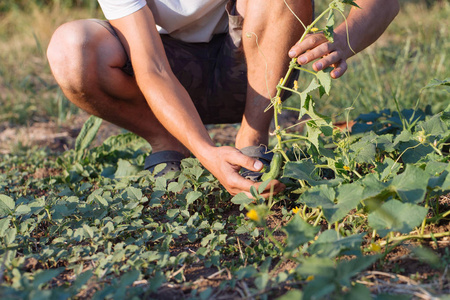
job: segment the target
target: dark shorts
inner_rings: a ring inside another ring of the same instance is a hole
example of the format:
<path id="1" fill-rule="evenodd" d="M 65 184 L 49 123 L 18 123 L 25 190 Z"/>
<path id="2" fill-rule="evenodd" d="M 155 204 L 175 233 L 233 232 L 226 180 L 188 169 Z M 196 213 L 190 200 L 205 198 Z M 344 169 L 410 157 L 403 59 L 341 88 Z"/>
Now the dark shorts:
<path id="1" fill-rule="evenodd" d="M 172 38 L 168 35 L 162 34 L 161 37 L 169 63 L 174 74 L 186 89 L 194 103 L 204 124 L 236 123 L 241 122 L 245 106 L 247 86 L 247 69 L 241 43 L 243 18 L 235 13 L 235 1 L 231 0 L 226 7 L 229 17 L 229 32 L 215 35 L 209 43 L 188 43 Z M 118 38 L 116 33 L 108 21 L 94 19 L 94 21 L 102 25 Z M 123 71 L 132 77 L 134 73 L 130 61 L 123 67 Z"/>
<path id="2" fill-rule="evenodd" d="M 209 43 L 188 43 L 173 38 L 165 34 L 160 35 L 162 40 L 169 63 L 174 74 L 190 95 L 204 124 L 241 123 L 245 107 L 247 87 L 247 68 L 242 46 L 242 33 L 243 17 L 236 13 L 236 0 L 229 0 L 226 7 L 229 19 L 229 28 L 228 33 L 215 35 Z M 108 21 L 92 19 L 108 29 L 118 40 L 118 36 Z M 123 71 L 131 76 L 135 75 L 130 61 L 123 67 Z M 292 86 L 293 82 L 298 76 L 298 70 L 294 70 L 288 86 Z M 282 100 L 286 99 L 290 96 L 291 92 L 282 92 Z M 314 0 L 311 0 L 313 7 L 314 14 Z"/>

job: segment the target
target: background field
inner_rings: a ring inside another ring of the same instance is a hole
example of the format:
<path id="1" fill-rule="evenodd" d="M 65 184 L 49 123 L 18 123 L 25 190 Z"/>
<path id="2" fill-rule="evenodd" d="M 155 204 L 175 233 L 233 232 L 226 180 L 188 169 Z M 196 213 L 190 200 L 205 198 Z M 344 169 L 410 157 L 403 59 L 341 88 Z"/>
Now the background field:
<path id="1" fill-rule="evenodd" d="M 450 189 L 450 170 L 448 158 L 448 112 L 435 118 L 430 115 L 420 129 L 408 131 L 398 125 L 404 139 L 393 140 L 393 136 L 368 137 L 379 142 L 381 150 L 362 138 L 350 147 L 351 136 L 337 134 L 344 142 L 334 141 L 345 157 L 337 160 L 336 179 L 324 173 L 316 178 L 306 176 L 307 188 L 292 184 L 283 195 L 270 200 L 274 205 L 268 214 L 264 201 L 254 208 L 268 215 L 264 224 L 252 221 L 246 213 L 252 200 L 231 197 L 195 159 L 184 160 L 183 170 L 177 178 L 156 178 L 148 172 L 140 172 L 150 147 L 145 141 L 131 134 L 113 135 L 124 131 L 109 124 L 102 125 L 93 149 L 88 147 L 88 136 L 78 141 L 78 151 L 73 150 L 75 140 L 87 116 L 66 100 L 53 79 L 44 53 L 53 31 L 62 23 L 79 18 L 103 18 L 95 1 L 21 1 L 1 0 L 0 5 L 0 294 L 2 299 L 105 299 L 141 298 L 148 299 L 270 299 L 289 293 L 291 297 L 299 299 L 301 292 L 343 299 L 449 299 L 450 279 L 448 268 L 450 261 L 450 196 L 442 192 Z M 450 103 L 448 93 L 444 88 L 422 89 L 431 79 L 448 79 L 449 31 L 450 5 L 448 1 L 401 1 L 401 13 L 378 42 L 351 60 L 346 75 L 333 83 L 331 96 L 317 100 L 318 110 L 339 122 L 375 110 L 390 109 L 396 112 L 395 98 L 402 109 L 419 108 L 434 113 L 442 112 Z M 323 192 L 350 196 L 362 188 L 360 182 L 382 203 L 395 206 L 400 220 L 393 221 L 380 210 L 362 207 L 357 200 L 352 207 L 333 207 L 350 211 L 339 218 L 314 204 L 310 197 L 323 201 Z M 217 143 L 232 144 L 238 125 L 209 127 L 211 133 Z M 343 177 L 346 183 L 335 189 L 327 184 Z M 311 166 L 311 162 L 303 161 L 300 171 Z M 402 169 L 399 165 L 408 160 L 415 161 Z M 325 1 L 317 1 L 319 11 Z M 393 231 L 383 234 L 385 227 Z M 334 217 L 338 221 L 328 223 Z"/>
<path id="2" fill-rule="evenodd" d="M 401 1 L 402 7 L 400 14 L 381 39 L 374 45 L 359 55 L 350 60 L 349 70 L 343 78 L 334 82 L 336 92 L 327 99 L 323 99 L 321 111 L 343 121 L 345 108 L 352 107 L 351 117 L 376 109 L 394 108 L 393 97 L 397 98 L 403 108 L 431 106 L 434 112 L 440 111 L 446 106 L 447 96 L 443 90 L 429 90 L 419 93 L 420 89 L 434 78 L 442 79 L 448 77 L 449 30 L 448 16 L 450 12 L 448 1 L 440 1 L 428 7 L 425 1 Z M 52 120 L 62 124 L 79 111 L 67 102 L 59 91 L 51 75 L 45 56 L 46 47 L 54 30 L 62 23 L 79 18 L 104 17 L 93 1 L 3 1 L 0 5 L 0 99 L 1 103 L 0 120 L 2 126 L 30 125 L 37 121 Z M 322 2 L 317 1 L 319 8 Z"/>

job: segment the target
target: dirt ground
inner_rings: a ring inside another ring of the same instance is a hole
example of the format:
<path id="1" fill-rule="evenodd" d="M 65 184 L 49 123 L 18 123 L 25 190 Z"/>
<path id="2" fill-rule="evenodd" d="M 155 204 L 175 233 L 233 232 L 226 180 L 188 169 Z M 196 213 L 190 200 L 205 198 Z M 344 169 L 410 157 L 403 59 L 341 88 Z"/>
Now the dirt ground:
<path id="1" fill-rule="evenodd" d="M 77 136 L 80 131 L 82 126 L 89 116 L 85 112 L 73 117 L 69 120 L 63 123 L 57 123 L 53 121 L 43 122 L 36 122 L 28 126 L 11 126 L 8 122 L 0 123 L 0 154 L 14 153 L 18 149 L 36 146 L 41 147 L 46 147 L 55 152 L 62 152 L 73 147 Z M 239 128 L 239 124 L 225 124 L 223 125 L 208 125 L 207 128 L 214 143 L 222 145 L 234 145 L 236 135 Z M 103 121 L 99 131 L 93 144 L 95 146 L 100 145 L 104 140 L 110 136 L 125 132 L 122 128 L 106 121 Z M 290 126 L 298 123 L 296 116 L 287 112 L 289 114 L 284 114 L 281 119 L 282 126 Z M 302 131 L 302 126 L 298 125 L 291 128 L 292 131 Z"/>

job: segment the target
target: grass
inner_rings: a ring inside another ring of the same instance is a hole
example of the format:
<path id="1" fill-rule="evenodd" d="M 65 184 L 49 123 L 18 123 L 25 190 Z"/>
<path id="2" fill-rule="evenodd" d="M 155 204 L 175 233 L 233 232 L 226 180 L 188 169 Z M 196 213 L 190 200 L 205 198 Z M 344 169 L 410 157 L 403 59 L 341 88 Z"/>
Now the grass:
<path id="1" fill-rule="evenodd" d="M 378 42 L 349 61 L 349 69 L 343 78 L 334 81 L 335 89 L 341 91 L 318 103 L 323 103 L 321 110 L 326 114 L 336 116 L 336 119 L 344 119 L 345 108 L 353 107 L 351 117 L 376 109 L 395 108 L 393 98 L 397 99 L 403 108 L 412 108 L 418 103 L 420 109 L 430 104 L 434 112 L 442 111 L 449 96 L 442 90 L 431 90 L 421 93 L 417 92 L 433 78 L 445 79 L 450 73 L 445 67 L 448 63 L 448 55 L 450 48 L 448 38 L 448 16 L 450 12 L 450 4 L 444 1 L 427 8 L 424 3 L 412 1 L 402 1 L 401 12 Z M 20 3 L 16 5 L 5 3 L 0 24 L 0 101 L 2 108 L 0 115 L 0 122 L 6 122 L 10 125 L 21 125 L 48 120 L 63 122 L 80 111 L 64 99 L 51 74 L 45 55 L 45 51 L 53 32 L 60 24 L 75 19 L 95 17 L 102 18 L 102 14 L 96 6 L 90 6 L 88 1 L 37 1 Z M 49 2 L 53 5 L 43 5 Z"/>
<path id="2" fill-rule="evenodd" d="M 14 9 L 2 14 L 0 21 L 0 70 L 0 101 L 2 108 L 0 115 L 0 122 L 6 122 L 10 125 L 19 125 L 28 124 L 38 121 L 54 120 L 65 121 L 71 114 L 79 112 L 76 108 L 69 104 L 63 97 L 51 73 L 45 54 L 47 46 L 54 31 L 59 25 L 74 19 L 93 17 L 102 17 L 100 12 L 87 9 L 73 8 L 58 5 L 48 6 L 38 6 L 31 3 L 24 10 Z"/>

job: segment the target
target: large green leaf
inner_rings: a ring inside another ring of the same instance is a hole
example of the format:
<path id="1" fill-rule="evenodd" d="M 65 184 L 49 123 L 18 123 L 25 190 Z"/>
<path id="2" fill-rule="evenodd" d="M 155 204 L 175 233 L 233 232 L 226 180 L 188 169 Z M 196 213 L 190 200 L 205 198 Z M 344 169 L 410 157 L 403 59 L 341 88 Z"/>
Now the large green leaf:
<path id="1" fill-rule="evenodd" d="M 401 174 L 395 177 L 392 181 L 390 188 L 395 191 L 400 199 L 404 202 L 415 203 L 419 203 L 424 200 L 430 175 L 426 172 L 418 167 L 411 165 L 407 165 L 405 171 Z"/>
<path id="2" fill-rule="evenodd" d="M 365 233 L 356 234 L 347 237 L 343 237 L 338 233 L 334 230 L 327 230 L 320 234 L 317 239 L 308 247 L 308 253 L 320 257 L 324 257 L 333 258 L 343 253 L 350 251 L 357 253 L 360 253 L 360 248 L 363 241 L 363 237 Z"/>
<path id="3" fill-rule="evenodd" d="M 295 214 L 289 222 L 283 229 L 287 234 L 287 246 L 286 251 L 292 251 L 305 243 L 314 239 L 315 235 L 319 232 L 320 228 L 318 227 L 314 227 L 305 222 L 298 214 Z"/>
<path id="4" fill-rule="evenodd" d="M 324 185 L 319 185 L 321 186 L 316 186 L 308 190 L 302 194 L 299 198 L 300 202 L 304 203 L 308 206 L 311 207 L 334 208 L 334 200 L 336 195 L 335 190 L 331 187 Z"/>
<path id="5" fill-rule="evenodd" d="M 428 209 L 414 204 L 407 203 L 403 203 L 397 200 L 390 200 L 382 205 L 368 216 L 369 225 L 375 229 L 380 230 L 380 234 L 387 233 L 386 229 L 392 231 L 404 233 L 408 233 L 421 224 L 421 223 L 426 216 Z"/>
<path id="6" fill-rule="evenodd" d="M 65 268 L 56 268 L 58 269 L 41 270 L 37 271 L 34 275 L 33 287 L 35 288 L 39 288 L 44 284 L 48 283 L 48 282 L 56 277 L 63 272 Z"/>
<path id="7" fill-rule="evenodd" d="M 0 217 L 2 217 L 11 214 L 13 211 L 15 206 L 15 202 L 14 201 L 11 197 L 4 195 L 0 194 Z"/>
<path id="8" fill-rule="evenodd" d="M 83 151 L 88 148 L 94 139 L 101 125 L 102 121 L 103 120 L 94 116 L 90 116 L 89 118 L 84 124 L 78 136 L 77 137 L 75 144 L 75 151 L 80 154 L 80 151 Z"/>

